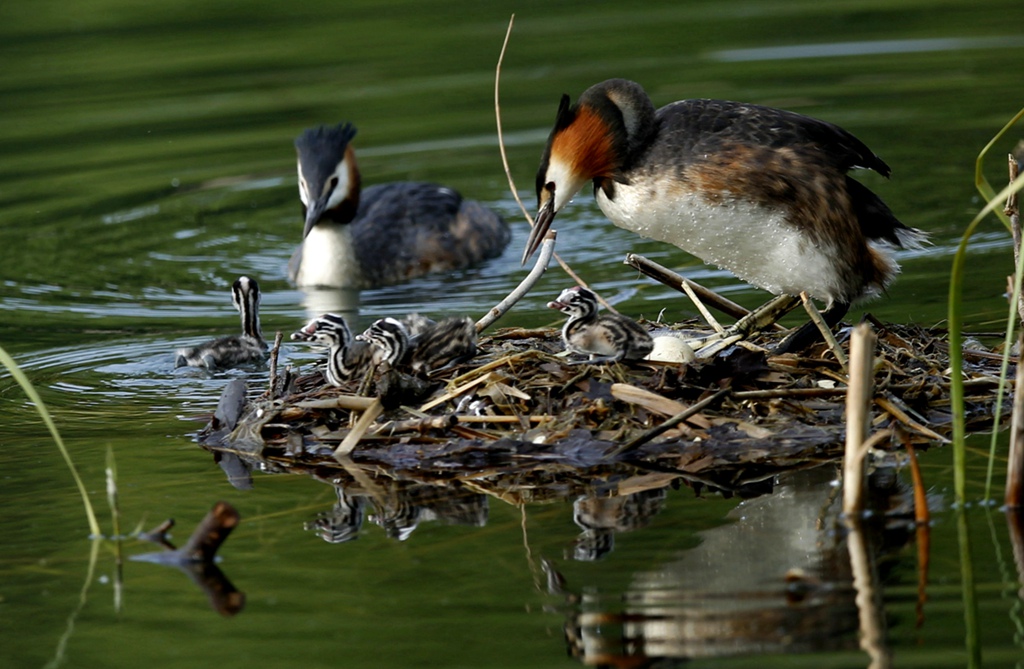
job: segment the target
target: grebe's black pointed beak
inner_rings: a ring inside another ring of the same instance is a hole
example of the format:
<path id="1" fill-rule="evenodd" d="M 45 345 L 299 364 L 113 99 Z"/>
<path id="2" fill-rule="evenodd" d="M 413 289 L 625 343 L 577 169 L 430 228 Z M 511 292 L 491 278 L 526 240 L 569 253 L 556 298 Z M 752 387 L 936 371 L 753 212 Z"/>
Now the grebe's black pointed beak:
<path id="1" fill-rule="evenodd" d="M 554 205 L 554 198 L 550 197 L 542 206 L 538 212 L 522 258 L 521 264 L 524 265 L 541 245 L 548 231 L 555 216 Z"/>
<path id="2" fill-rule="evenodd" d="M 304 240 L 319 221 L 325 211 L 327 202 L 327 198 L 321 198 L 313 201 L 306 211 L 305 221 L 303 235 Z"/>

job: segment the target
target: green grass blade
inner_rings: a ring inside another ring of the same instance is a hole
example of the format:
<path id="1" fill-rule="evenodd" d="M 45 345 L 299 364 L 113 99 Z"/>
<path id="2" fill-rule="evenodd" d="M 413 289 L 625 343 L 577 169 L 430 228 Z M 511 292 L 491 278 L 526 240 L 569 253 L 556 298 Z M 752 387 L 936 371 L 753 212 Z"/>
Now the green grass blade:
<path id="1" fill-rule="evenodd" d="M 982 667 L 982 657 L 979 630 L 978 610 L 975 586 L 973 575 L 973 561 L 966 509 L 960 508 L 957 513 L 957 523 L 962 592 L 964 611 L 965 637 L 965 649 L 968 655 L 968 661 L 967 665 L 969 669 L 976 669 Z"/>
<path id="2" fill-rule="evenodd" d="M 0 362 L 9 372 L 22 388 L 25 393 L 34 404 L 36 409 L 50 432 L 58 448 L 65 460 L 81 495 L 85 509 L 92 536 L 97 538 L 101 536 L 101 531 L 98 523 L 86 489 L 75 467 L 72 459 L 48 410 L 30 381 L 6 350 L 0 347 Z"/>
<path id="3" fill-rule="evenodd" d="M 991 501 L 991 490 L 1001 417 L 1007 382 L 1010 355 L 1013 348 L 1017 318 L 1017 308 L 1022 288 L 1022 278 L 1024 278 L 1024 253 L 1020 253 L 1015 270 L 1014 284 L 1009 306 L 1009 311 L 998 382 L 991 435 L 984 493 L 984 501 Z"/>
<path id="4" fill-rule="evenodd" d="M 965 442 L 966 432 L 965 427 L 964 404 L 962 340 L 962 288 L 967 247 L 969 240 L 982 220 L 997 207 L 1002 205 L 1008 195 L 1024 188 L 1024 177 L 1010 184 L 988 201 L 986 205 L 967 226 L 953 260 L 948 301 L 949 354 L 951 372 L 950 383 L 950 395 L 953 414 L 954 490 L 957 503 L 962 505 L 965 501 L 965 480 L 966 472 L 965 455 L 966 449 Z"/>
<path id="5" fill-rule="evenodd" d="M 988 142 L 981 151 L 976 160 L 975 173 L 975 185 L 986 201 L 991 202 L 995 196 L 993 188 L 984 175 L 983 170 L 983 165 L 984 159 L 991 147 L 1007 133 L 1011 127 L 1017 123 L 1024 115 L 1024 107 Z M 1010 225 L 1008 217 L 1000 210 L 996 214 L 1008 229 Z"/>
<path id="6" fill-rule="evenodd" d="M 101 541 L 96 534 L 91 542 L 90 555 L 86 575 L 79 596 L 79 600 L 76 606 L 69 615 L 66 622 L 66 628 L 59 640 L 52 659 L 45 665 L 43 669 L 57 669 L 64 664 L 67 659 L 67 648 L 74 633 L 77 620 L 87 603 L 89 589 L 94 580 Z"/>

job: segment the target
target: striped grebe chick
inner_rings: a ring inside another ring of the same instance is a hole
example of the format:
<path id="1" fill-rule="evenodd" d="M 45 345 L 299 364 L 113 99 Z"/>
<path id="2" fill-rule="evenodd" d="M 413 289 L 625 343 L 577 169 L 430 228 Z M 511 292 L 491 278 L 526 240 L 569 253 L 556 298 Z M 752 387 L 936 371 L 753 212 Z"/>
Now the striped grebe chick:
<path id="1" fill-rule="evenodd" d="M 523 257 L 524 262 L 536 250 L 555 217 L 587 181 L 592 181 L 598 206 L 615 225 L 647 237 L 670 243 L 771 293 L 797 296 L 803 291 L 826 303 L 826 321 L 834 327 L 853 301 L 881 293 L 899 271 L 888 247 L 918 247 L 927 237 L 919 230 L 905 226 L 876 194 L 846 174 L 854 167 L 868 168 L 888 177 L 891 168 L 856 137 L 836 125 L 788 111 L 729 101 L 700 99 L 677 101 L 656 110 L 641 85 L 622 79 L 611 79 L 588 88 L 574 105 L 563 95 L 537 174 L 538 215 Z"/>
<path id="2" fill-rule="evenodd" d="M 547 307 L 557 309 L 569 317 L 562 329 L 562 337 L 568 351 L 589 355 L 589 362 L 595 363 L 614 362 L 625 360 L 638 360 L 647 356 L 653 350 L 653 340 L 649 333 L 637 322 L 623 315 L 614 313 L 599 314 L 597 296 L 591 291 L 578 285 L 563 290 L 556 301 L 548 302 Z"/>
<path id="3" fill-rule="evenodd" d="M 357 130 L 348 122 L 332 127 L 322 126 L 306 130 L 296 140 L 299 192 L 305 219 L 303 242 L 289 263 L 289 277 L 300 287 L 334 287 L 363 289 L 400 283 L 425 274 L 467 267 L 500 255 L 510 239 L 509 228 L 499 215 L 475 201 L 463 199 L 457 191 L 436 184 L 416 182 L 396 182 L 377 185 L 361 190 L 361 179 L 351 141 Z"/>
<path id="4" fill-rule="evenodd" d="M 369 345 L 362 341 L 354 340 L 349 327 L 342 316 L 330 312 L 311 320 L 301 329 L 291 335 L 291 339 L 298 341 L 317 342 L 328 348 L 327 360 L 324 371 L 324 377 L 329 384 L 336 387 L 342 387 L 350 380 L 365 372 L 371 363 L 371 351 Z"/>
<path id="5" fill-rule="evenodd" d="M 425 373 L 472 358 L 477 352 L 477 333 L 474 321 L 468 317 L 453 317 L 434 322 L 418 316 L 414 322 L 420 330 L 417 334 L 411 335 L 407 324 L 393 318 L 384 318 L 373 323 L 360 337 L 371 344 L 375 350 L 375 359 L 387 363 L 391 367 L 399 366 L 408 368 L 413 374 Z"/>
<path id="6" fill-rule="evenodd" d="M 383 370 L 392 369 L 398 365 L 406 363 L 406 357 L 409 351 L 410 336 L 408 328 L 399 320 L 388 317 L 376 321 L 356 338 L 370 345 L 372 363 L 375 367 Z"/>
<path id="7" fill-rule="evenodd" d="M 234 307 L 240 312 L 242 334 L 222 337 L 191 348 L 184 348 L 177 351 L 176 367 L 190 366 L 195 367 L 204 367 L 210 370 L 222 369 L 248 363 L 262 362 L 267 356 L 268 346 L 262 335 L 259 318 L 260 290 L 257 282 L 246 276 L 241 276 L 232 284 L 232 299 Z"/>

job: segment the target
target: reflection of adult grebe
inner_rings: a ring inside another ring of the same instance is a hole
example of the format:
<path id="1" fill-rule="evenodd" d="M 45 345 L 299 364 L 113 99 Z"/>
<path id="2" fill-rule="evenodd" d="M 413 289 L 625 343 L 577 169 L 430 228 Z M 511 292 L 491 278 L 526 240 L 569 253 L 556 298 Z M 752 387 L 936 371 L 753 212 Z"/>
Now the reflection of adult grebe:
<path id="1" fill-rule="evenodd" d="M 588 88 L 573 106 L 564 95 L 537 174 L 538 216 L 524 255 L 524 262 L 540 244 L 553 219 L 588 180 L 593 182 L 598 206 L 615 225 L 657 240 L 669 242 L 774 294 L 800 295 L 801 290 L 827 303 L 826 322 L 835 326 L 854 300 L 878 293 L 891 282 L 899 268 L 883 246 L 917 246 L 926 238 L 923 233 L 901 223 L 877 195 L 845 173 L 855 167 L 866 167 L 888 177 L 891 168 L 858 139 L 838 126 L 791 112 L 756 105 L 716 100 L 683 100 L 656 109 L 640 84 L 613 78 Z"/>
<path id="2" fill-rule="evenodd" d="M 261 333 L 258 310 L 260 301 L 260 291 L 256 281 L 244 276 L 237 279 L 232 286 L 232 298 L 234 306 L 240 313 L 242 333 L 216 339 L 192 348 L 184 348 L 177 351 L 176 367 L 188 366 L 205 367 L 211 371 L 220 368 L 227 368 L 242 364 L 261 361 L 265 359 L 268 347 Z"/>
<path id="3" fill-rule="evenodd" d="M 557 300 L 548 303 L 547 307 L 557 309 L 569 316 L 562 330 L 563 340 L 567 348 L 571 351 L 590 355 L 590 361 L 595 363 L 642 359 L 650 353 L 653 347 L 652 337 L 641 325 L 629 318 L 615 313 L 598 314 L 597 296 L 591 291 L 583 287 L 575 286 L 562 291 Z"/>
<path id="4" fill-rule="evenodd" d="M 495 213 L 475 201 L 465 200 L 454 190 L 429 183 L 395 182 L 360 189 L 360 176 L 351 142 L 356 132 L 354 125 L 343 123 L 333 127 L 323 126 L 306 130 L 296 140 L 299 192 L 305 214 L 304 241 L 289 263 L 289 277 L 300 287 L 316 286 L 366 288 L 395 284 L 429 273 L 462 268 L 498 256 L 511 239 L 507 224 Z"/>

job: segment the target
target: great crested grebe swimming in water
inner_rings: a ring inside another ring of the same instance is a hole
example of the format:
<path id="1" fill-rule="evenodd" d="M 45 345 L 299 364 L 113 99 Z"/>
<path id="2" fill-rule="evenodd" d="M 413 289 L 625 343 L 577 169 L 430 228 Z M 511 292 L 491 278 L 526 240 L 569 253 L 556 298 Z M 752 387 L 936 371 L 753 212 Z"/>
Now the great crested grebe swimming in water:
<path id="1" fill-rule="evenodd" d="M 880 198 L 846 173 L 857 166 L 888 176 L 891 168 L 856 137 L 836 125 L 784 110 L 729 101 L 697 99 L 674 102 L 656 110 L 641 85 L 622 79 L 611 79 L 588 88 L 574 105 L 563 95 L 537 174 L 538 215 L 523 257 L 523 263 L 536 250 L 554 218 L 589 180 L 599 205 L 607 217 L 618 226 L 656 240 L 668 242 L 773 294 L 799 295 L 803 291 L 826 303 L 825 322 L 834 327 L 855 300 L 879 293 L 892 281 L 899 269 L 886 247 L 920 246 L 926 234 L 902 224 Z M 814 338 L 816 330 L 803 328 L 779 348 L 800 348 Z"/>
<path id="2" fill-rule="evenodd" d="M 242 364 L 262 361 L 267 357 L 268 346 L 261 333 L 259 318 L 260 289 L 256 281 L 243 275 L 232 284 L 232 302 L 240 314 L 242 330 L 241 334 L 222 337 L 194 347 L 181 349 L 177 352 L 176 367 L 190 366 L 197 367 L 205 367 L 210 370 L 233 367 Z"/>
<path id="3" fill-rule="evenodd" d="M 289 262 L 289 276 L 297 286 L 362 289 L 397 284 L 425 274 L 467 267 L 500 255 L 510 240 L 509 228 L 499 215 L 475 201 L 463 199 L 455 190 L 434 184 L 418 182 L 394 182 L 363 188 L 351 141 L 357 131 L 350 122 L 331 127 L 322 126 L 306 130 L 294 141 L 297 152 L 299 193 L 304 212 L 303 243 Z"/>

